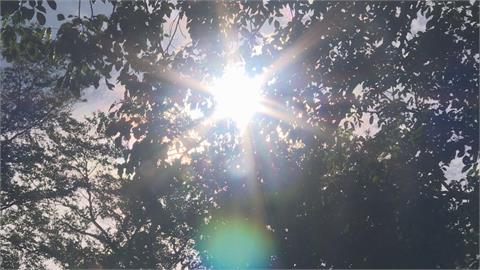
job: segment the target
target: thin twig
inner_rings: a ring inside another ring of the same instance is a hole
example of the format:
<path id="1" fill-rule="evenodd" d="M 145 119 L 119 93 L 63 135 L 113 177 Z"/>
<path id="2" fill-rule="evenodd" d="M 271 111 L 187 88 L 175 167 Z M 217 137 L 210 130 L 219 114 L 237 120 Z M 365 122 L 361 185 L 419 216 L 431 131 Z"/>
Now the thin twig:
<path id="1" fill-rule="evenodd" d="M 173 33 L 170 38 L 169 42 L 164 52 L 164 54 L 168 52 L 170 46 L 171 46 L 174 36 L 175 36 L 178 29 L 179 24 L 180 20 L 180 19 L 178 16 L 175 28 Z"/>
<path id="2" fill-rule="evenodd" d="M 8 143 L 12 141 L 19 136 L 23 135 L 24 134 L 36 126 L 43 124 L 49 117 L 48 117 L 53 110 L 54 110 L 56 106 L 54 106 L 48 110 L 44 117 L 37 122 L 32 124 L 24 129 L 24 130 L 17 133 L 10 138 L 6 138 L 4 142 Z"/>
<path id="3" fill-rule="evenodd" d="M 92 0 L 89 0 L 90 7 L 91 13 L 91 18 L 93 18 L 94 14 L 93 9 Z"/>

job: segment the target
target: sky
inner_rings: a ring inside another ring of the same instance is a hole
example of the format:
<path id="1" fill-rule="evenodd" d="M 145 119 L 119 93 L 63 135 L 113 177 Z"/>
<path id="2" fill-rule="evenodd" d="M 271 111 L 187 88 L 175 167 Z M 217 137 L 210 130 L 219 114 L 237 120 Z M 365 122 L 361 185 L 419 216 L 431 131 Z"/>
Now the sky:
<path id="1" fill-rule="evenodd" d="M 114 102 L 118 102 L 122 100 L 124 93 L 124 87 L 117 83 L 112 91 L 106 87 L 104 80 L 101 80 L 98 89 L 91 87 L 82 91 L 82 100 L 74 104 L 72 108 L 72 114 L 74 118 L 81 120 L 95 112 L 101 111 L 106 112 Z M 52 27 L 52 33 L 55 34 L 62 22 L 57 21 L 57 14 L 78 14 L 79 6 L 79 2 L 75 0 L 66 0 L 62 1 L 57 1 L 57 11 L 47 10 L 46 25 Z M 189 43 L 190 39 L 186 27 L 186 18 L 184 17 L 179 24 L 179 28 L 171 43 L 171 49 L 178 50 Z M 411 22 L 411 32 L 406 39 L 411 39 L 423 32 L 428 31 L 427 26 L 429 18 L 419 11 L 416 18 L 413 18 Z M 462 162 L 460 157 L 458 157 L 449 164 L 443 164 L 446 167 L 445 174 L 449 180 L 461 179 L 463 174 L 461 172 Z M 355 130 L 356 136 L 364 136 L 368 130 L 373 136 L 379 129 L 375 121 L 370 125 L 366 114 L 363 119 L 365 124 Z M 93 5 L 93 14 L 99 14 L 110 15 L 112 11 L 112 5 L 101 1 L 96 1 Z M 89 1 L 83 0 L 80 3 L 80 12 L 81 16 L 91 16 L 91 11 Z M 282 26 L 286 25 L 291 19 L 291 13 L 288 7 L 284 7 L 281 11 L 284 16 L 278 20 Z M 174 12 L 165 24 L 168 32 L 174 31 L 174 26 L 177 15 Z M 273 32 L 273 26 L 266 24 L 261 30 L 262 34 L 267 35 Z M 354 92 L 361 93 L 363 89 L 361 84 L 354 89 Z M 116 75 L 112 74 L 112 81 L 115 81 Z M 469 1 L 473 4 L 476 1 Z"/>
<path id="2" fill-rule="evenodd" d="M 76 119 L 81 120 L 95 112 L 101 111 L 106 112 L 113 103 L 123 100 L 124 87 L 116 83 L 114 90 L 109 90 L 106 86 L 104 81 L 101 81 L 98 89 L 91 87 L 84 90 L 82 97 L 85 101 L 77 102 L 72 109 L 72 114 Z M 179 22 L 179 29 L 172 42 L 171 49 L 177 50 L 189 43 L 189 38 L 186 26 L 186 17 Z M 463 163 L 460 156 L 455 159 L 449 164 L 445 164 L 445 174 L 448 179 L 455 180 L 461 179 L 466 174 L 461 172 Z M 424 14 L 419 11 L 416 18 L 413 18 L 411 22 L 411 33 L 408 38 L 410 39 L 426 31 L 429 18 Z M 58 2 L 56 13 L 69 14 L 77 14 L 79 6 L 77 0 L 67 0 Z M 373 124 L 369 124 L 368 115 L 364 115 L 363 119 L 365 124 L 355 130 L 355 135 L 364 136 L 367 130 L 371 136 L 380 131 L 375 120 Z M 107 3 L 105 4 L 100 1 L 96 1 L 93 5 L 94 14 L 101 14 L 110 15 L 113 7 Z M 55 12 L 47 12 L 47 20 L 46 25 L 52 26 L 52 28 L 58 28 L 61 22 L 58 22 Z M 284 16 L 280 18 L 279 23 L 283 26 L 287 24 L 291 19 L 291 14 L 288 7 L 284 7 L 281 11 Z M 82 0 L 80 12 L 82 16 L 91 16 L 90 7 L 88 1 Z M 167 27 L 167 31 L 172 32 L 174 27 L 174 21 L 177 15 L 173 13 L 166 23 Z M 265 36 L 273 32 L 273 26 L 267 25 L 260 29 Z M 363 91 L 362 86 L 358 85 L 356 91 Z M 112 78 L 116 78 L 115 74 L 112 74 Z M 476 1 L 469 1 L 473 4 Z"/>
<path id="3" fill-rule="evenodd" d="M 108 109 L 112 103 L 122 100 L 124 88 L 116 84 L 114 91 L 108 90 L 104 82 L 101 83 L 98 89 L 90 88 L 83 91 L 83 98 L 87 100 L 86 102 L 80 102 L 74 106 L 73 111 L 74 117 L 80 120 L 85 116 L 87 116 L 99 110 L 104 111 Z M 179 28 L 172 42 L 171 48 L 177 50 L 189 43 L 189 38 L 186 26 L 186 19 L 185 17 L 180 21 Z M 411 21 L 411 37 L 426 31 L 426 26 L 429 19 L 419 11 L 416 18 Z M 75 14 L 78 10 L 78 1 L 71 0 L 58 3 L 57 12 L 65 14 Z M 94 14 L 103 14 L 107 15 L 111 14 L 111 5 L 102 3 L 101 1 L 97 1 L 93 6 Z M 291 19 L 291 14 L 288 7 L 284 7 L 281 11 L 284 16 L 279 19 L 281 26 L 286 25 Z M 58 27 L 59 23 L 56 19 L 56 13 L 47 13 L 47 25 L 54 27 Z M 88 1 L 82 0 L 81 11 L 82 16 L 90 16 L 90 9 Z M 365 130 L 369 129 L 372 135 L 378 131 L 375 122 L 373 126 L 365 126 L 355 132 L 361 135 Z M 172 32 L 175 18 L 177 14 L 173 13 L 171 17 L 166 20 L 167 31 Z M 262 34 L 267 35 L 273 32 L 273 26 L 266 24 L 261 30 Z M 117 78 L 113 73 L 112 78 Z"/>

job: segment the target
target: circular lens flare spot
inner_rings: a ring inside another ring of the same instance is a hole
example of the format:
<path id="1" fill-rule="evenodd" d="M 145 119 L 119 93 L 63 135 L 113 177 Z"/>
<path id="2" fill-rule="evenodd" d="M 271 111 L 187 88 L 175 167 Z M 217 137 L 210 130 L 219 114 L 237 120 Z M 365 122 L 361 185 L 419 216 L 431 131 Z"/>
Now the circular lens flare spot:
<path id="1" fill-rule="evenodd" d="M 206 251 L 206 257 L 203 258 L 209 267 L 224 269 L 241 268 L 263 268 L 268 267 L 269 257 L 272 253 L 272 242 L 267 232 L 255 224 L 250 223 L 240 219 L 235 218 L 224 222 L 216 222 L 210 223 L 204 230 L 204 234 L 209 237 L 200 241 L 201 248 Z"/>

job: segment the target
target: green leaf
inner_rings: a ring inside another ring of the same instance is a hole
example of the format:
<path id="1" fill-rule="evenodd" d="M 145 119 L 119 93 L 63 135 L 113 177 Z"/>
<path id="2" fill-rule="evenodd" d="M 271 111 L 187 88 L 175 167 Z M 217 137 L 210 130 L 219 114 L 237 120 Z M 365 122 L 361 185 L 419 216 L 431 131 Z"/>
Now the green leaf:
<path id="1" fill-rule="evenodd" d="M 65 18 L 66 17 L 62 14 L 57 14 L 57 20 L 60 21 L 64 20 Z"/>

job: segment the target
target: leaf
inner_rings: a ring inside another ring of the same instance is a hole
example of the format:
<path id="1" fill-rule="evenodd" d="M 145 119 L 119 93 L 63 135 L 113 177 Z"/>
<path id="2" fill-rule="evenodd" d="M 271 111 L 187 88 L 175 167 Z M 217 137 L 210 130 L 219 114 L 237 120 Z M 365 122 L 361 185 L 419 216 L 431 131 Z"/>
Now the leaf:
<path id="1" fill-rule="evenodd" d="M 34 15 L 34 11 L 33 9 L 29 9 L 25 7 L 21 7 L 21 12 L 23 20 L 24 19 L 30 20 L 32 19 Z"/>
<path id="2" fill-rule="evenodd" d="M 111 84 L 106 78 L 105 80 L 106 84 L 109 90 L 113 90 L 114 88 L 114 84 Z"/>
<path id="3" fill-rule="evenodd" d="M 477 174 L 477 170 L 473 168 L 472 168 L 468 171 L 467 176 L 471 177 L 476 175 Z"/>
<path id="4" fill-rule="evenodd" d="M 280 24 L 278 20 L 275 20 L 274 25 L 274 26 L 276 29 L 280 28 Z"/>
<path id="5" fill-rule="evenodd" d="M 96 90 L 97 88 L 98 90 L 99 85 L 99 81 L 98 80 L 94 80 L 93 83 L 93 84 Z"/>
<path id="6" fill-rule="evenodd" d="M 16 36 L 15 32 L 12 28 L 12 27 L 7 25 L 4 30 L 2 34 L 2 40 L 4 43 L 5 44 L 9 44 L 15 42 Z"/>
<path id="7" fill-rule="evenodd" d="M 114 142 L 117 147 L 121 147 L 122 145 L 122 138 L 121 136 L 117 136 L 119 137 L 115 138 Z"/>
<path id="8" fill-rule="evenodd" d="M 65 18 L 63 14 L 57 14 L 57 20 L 60 21 L 64 20 Z"/>
<path id="9" fill-rule="evenodd" d="M 35 7 L 37 8 L 36 9 L 44 13 L 46 13 L 46 11 L 45 7 L 44 7 L 40 5 L 39 5 Z"/>
<path id="10" fill-rule="evenodd" d="M 45 24 L 46 20 L 45 16 L 41 13 L 39 13 L 37 12 L 36 16 L 38 21 L 40 25 L 44 25 Z"/>
<path id="11" fill-rule="evenodd" d="M 47 3 L 51 9 L 56 10 L 57 6 L 55 1 L 51 0 L 47 0 Z"/>
<path id="12" fill-rule="evenodd" d="M 463 173 L 464 173 L 469 170 L 472 166 L 472 164 L 470 164 L 468 165 L 463 167 L 461 171 Z"/>

